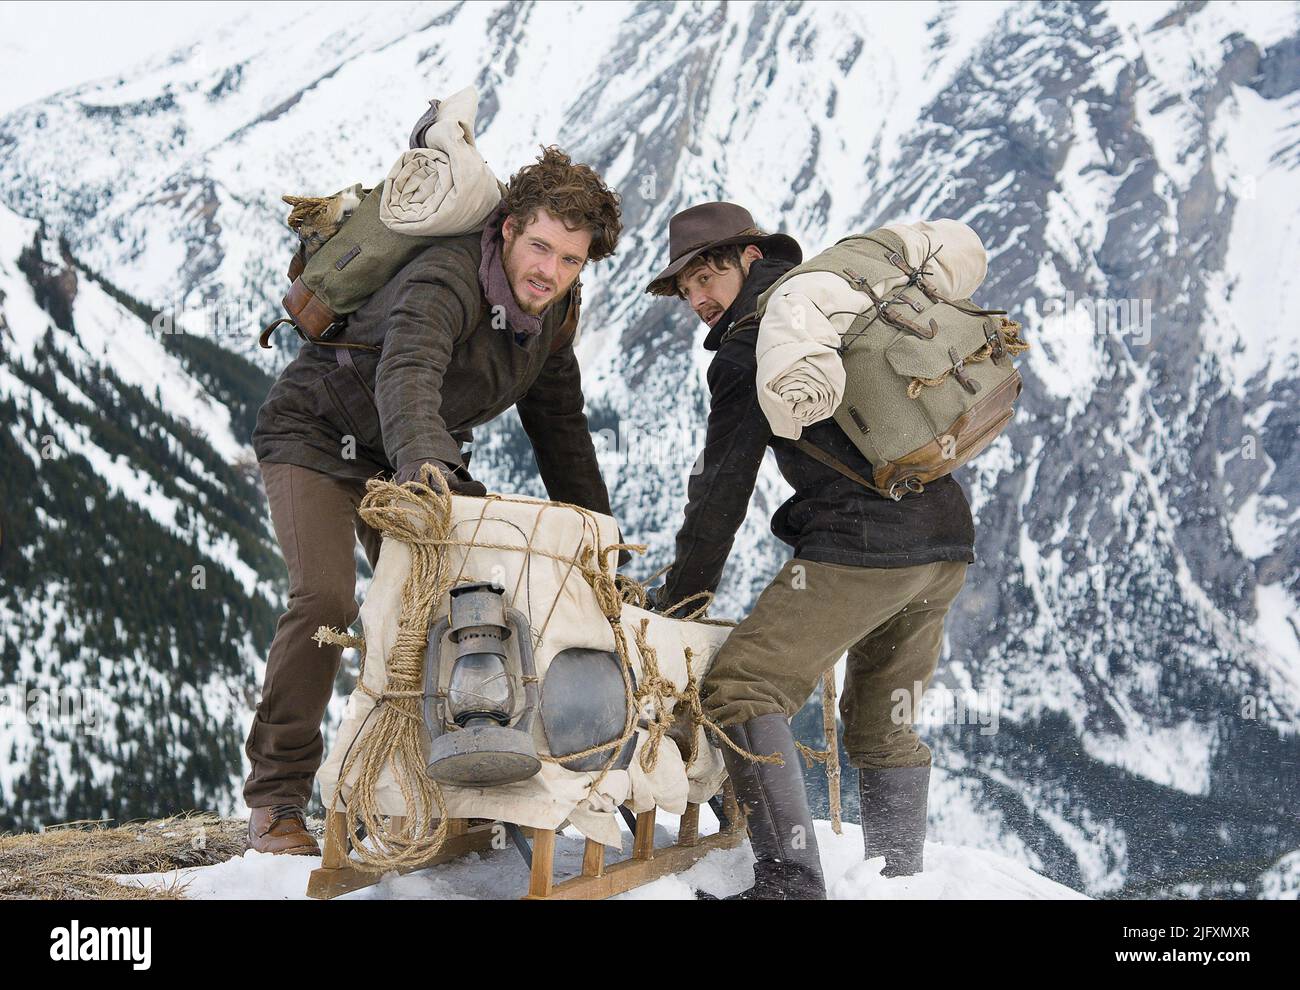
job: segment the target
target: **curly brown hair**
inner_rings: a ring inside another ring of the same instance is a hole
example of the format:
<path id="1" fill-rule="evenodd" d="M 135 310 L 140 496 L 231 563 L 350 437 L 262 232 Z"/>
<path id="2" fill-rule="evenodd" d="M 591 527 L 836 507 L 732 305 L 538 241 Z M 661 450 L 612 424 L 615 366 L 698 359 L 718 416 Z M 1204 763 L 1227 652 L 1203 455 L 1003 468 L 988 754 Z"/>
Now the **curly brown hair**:
<path id="1" fill-rule="evenodd" d="M 622 228 L 619 198 L 592 168 L 584 164 L 574 164 L 569 155 L 555 146 L 544 147 L 536 162 L 521 169 L 511 177 L 505 198 L 506 210 L 519 230 L 531 223 L 540 208 L 562 221 L 571 230 L 588 229 L 592 235 L 588 258 L 596 262 L 614 253 Z"/>

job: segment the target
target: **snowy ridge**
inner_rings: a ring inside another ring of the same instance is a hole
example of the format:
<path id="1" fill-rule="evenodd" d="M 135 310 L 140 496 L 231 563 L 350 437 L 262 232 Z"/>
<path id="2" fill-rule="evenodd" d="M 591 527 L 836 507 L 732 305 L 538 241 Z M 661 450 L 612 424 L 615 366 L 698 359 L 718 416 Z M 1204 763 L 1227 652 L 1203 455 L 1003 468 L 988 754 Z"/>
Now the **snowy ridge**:
<path id="1" fill-rule="evenodd" d="M 26 365 L 34 365 L 43 330 L 49 331 L 74 369 L 94 374 L 98 366 L 108 365 L 124 384 L 150 393 L 159 406 L 190 430 L 198 434 L 223 461 L 232 463 L 248 455 L 247 441 L 232 434 L 230 410 L 211 395 L 186 370 L 181 360 L 163 347 L 157 334 L 91 281 L 81 280 L 72 305 L 75 334 L 52 327 L 17 267 L 17 249 L 39 241 L 44 256 L 58 255 L 57 243 L 37 236 L 37 225 L 0 206 L 0 295 L 6 303 L 5 328 L 10 331 L 5 361 Z M 212 529 L 201 514 L 192 517 L 187 528 L 179 523 L 196 501 L 201 508 L 205 497 L 190 485 L 182 485 L 182 497 L 164 495 L 149 476 L 95 444 L 91 431 L 62 419 L 39 394 L 31 391 L 8 368 L 0 367 L 0 396 L 31 403 L 28 415 L 47 424 L 58 450 L 85 457 L 112 492 L 141 507 L 152 519 L 177 535 L 195 538 L 201 551 L 232 573 L 250 594 L 274 595 L 276 589 L 268 582 L 259 583 L 256 573 L 241 559 L 229 533 Z M 65 377 L 60 384 L 64 396 L 93 413 L 98 405 Z M 169 439 L 173 451 L 204 481 L 216 481 L 199 460 L 188 456 L 180 443 Z M 39 453 L 26 444 L 28 455 L 39 459 Z"/>

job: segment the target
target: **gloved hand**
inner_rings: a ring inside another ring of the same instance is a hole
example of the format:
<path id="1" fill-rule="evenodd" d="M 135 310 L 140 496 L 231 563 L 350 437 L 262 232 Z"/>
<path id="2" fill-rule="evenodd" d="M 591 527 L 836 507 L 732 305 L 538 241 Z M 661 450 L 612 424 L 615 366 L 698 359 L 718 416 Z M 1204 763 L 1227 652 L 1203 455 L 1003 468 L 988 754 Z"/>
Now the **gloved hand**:
<path id="1" fill-rule="evenodd" d="M 394 477 L 396 483 L 403 484 L 413 481 L 422 481 L 421 470 L 426 464 L 430 465 L 446 478 L 449 488 L 454 494 L 481 497 L 487 494 L 486 486 L 473 479 L 460 467 L 455 467 L 436 460 L 421 460 L 401 466 Z"/>
<path id="2" fill-rule="evenodd" d="M 647 598 L 646 609 L 673 618 L 682 619 L 700 610 L 709 599 L 702 597 L 696 597 L 690 600 L 684 599 L 669 600 L 666 596 L 668 585 L 661 585 L 647 591 Z"/>
<path id="3" fill-rule="evenodd" d="M 662 600 L 662 594 L 665 590 L 665 586 L 661 585 L 647 590 L 646 603 L 646 607 L 648 610 L 662 614 L 667 614 L 667 608 L 673 603 L 667 602 Z"/>

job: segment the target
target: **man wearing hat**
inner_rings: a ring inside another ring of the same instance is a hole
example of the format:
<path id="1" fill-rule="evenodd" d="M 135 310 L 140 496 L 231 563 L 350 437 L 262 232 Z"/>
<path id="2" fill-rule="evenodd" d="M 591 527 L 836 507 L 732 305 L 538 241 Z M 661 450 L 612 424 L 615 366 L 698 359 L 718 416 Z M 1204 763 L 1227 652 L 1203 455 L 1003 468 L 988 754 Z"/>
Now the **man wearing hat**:
<path id="1" fill-rule="evenodd" d="M 669 221 L 670 264 L 648 284 L 647 293 L 682 298 L 709 328 L 702 345 L 715 354 L 706 374 L 711 398 L 705 445 L 688 484 L 688 498 L 672 564 L 652 604 L 667 613 L 692 596 L 717 590 L 735 535 L 744 519 L 765 451 L 771 446 L 780 472 L 795 492 L 773 515 L 772 531 L 796 552 L 760 596 L 753 611 L 730 635 L 700 687 L 704 708 L 738 747 L 756 755 L 780 754 L 784 765 L 753 762 L 724 747 L 723 756 L 747 819 L 756 862 L 754 886 L 741 899 L 824 899 L 824 880 L 801 771 L 788 719 L 801 708 L 821 678 L 848 651 L 842 710 L 849 761 L 858 771 L 866 856 L 885 856 L 887 877 L 921 872 L 931 754 L 911 725 L 916 686 L 929 682 L 941 651 L 944 618 L 973 558 L 974 526 L 964 494 L 951 474 L 896 502 L 867 489 L 773 434 L 759 404 L 756 380 L 759 295 L 803 259 L 799 244 L 785 234 L 763 234 L 746 208 L 718 201 L 682 210 Z M 871 465 L 831 418 L 805 428 L 802 437 L 860 475 L 871 476 Z M 900 718 L 898 690 L 913 701 Z"/>

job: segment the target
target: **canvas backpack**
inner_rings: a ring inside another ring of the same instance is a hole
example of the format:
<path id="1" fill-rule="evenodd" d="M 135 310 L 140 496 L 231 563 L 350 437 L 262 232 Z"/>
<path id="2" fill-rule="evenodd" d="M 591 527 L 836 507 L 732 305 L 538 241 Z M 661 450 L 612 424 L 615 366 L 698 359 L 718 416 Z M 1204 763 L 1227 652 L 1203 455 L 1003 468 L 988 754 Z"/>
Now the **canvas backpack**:
<path id="1" fill-rule="evenodd" d="M 268 349 L 275 329 L 288 323 L 304 341 L 345 349 L 356 346 L 340 339 L 349 317 L 417 255 L 439 239 L 481 230 L 506 193 L 474 145 L 473 132 L 479 100 L 474 87 L 466 87 L 444 100 L 434 100 L 412 130 L 408 151 L 403 152 L 382 183 L 369 189 L 358 183 L 329 197 L 282 197 L 293 208 L 287 222 L 301 239 L 289 271 L 291 286 L 282 303 L 286 314 L 263 330 L 259 343 Z"/>
<path id="2" fill-rule="evenodd" d="M 348 317 L 414 257 L 439 238 L 411 236 L 393 231 L 381 221 L 379 207 L 382 185 L 365 191 L 359 184 L 335 196 L 343 196 L 352 191 L 361 198 L 360 203 L 335 231 L 307 257 L 308 243 L 300 244 L 288 272 L 292 283 L 281 304 L 288 315 L 278 319 L 261 331 L 260 346 L 271 348 L 270 337 L 280 325 L 291 325 L 303 340 L 318 343 L 335 342 L 345 328 Z"/>
<path id="3" fill-rule="evenodd" d="M 799 449 L 872 490 L 896 500 L 949 473 L 981 453 L 1011 421 L 1023 382 L 1011 359 L 1029 347 L 1018 335 L 1020 324 L 1006 318 L 1006 311 L 979 308 L 969 300 L 942 297 L 926 277 L 925 261 L 913 268 L 906 261 L 903 240 L 891 230 L 879 229 L 867 234 L 850 236 L 785 274 L 759 297 L 757 317 L 761 320 L 769 300 L 785 281 L 807 272 L 830 272 L 843 278 L 863 294 L 863 308 L 841 336 L 840 352 L 846 377 L 844 396 L 832 417 L 874 468 L 868 480 L 804 438 L 795 442 Z M 879 297 L 872 287 L 901 274 L 908 281 Z"/>

